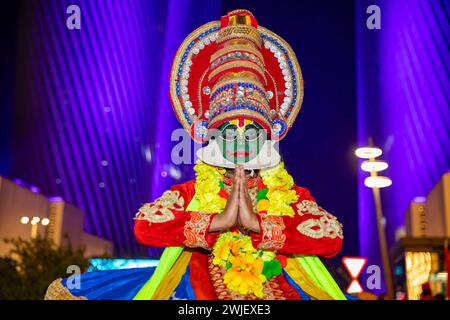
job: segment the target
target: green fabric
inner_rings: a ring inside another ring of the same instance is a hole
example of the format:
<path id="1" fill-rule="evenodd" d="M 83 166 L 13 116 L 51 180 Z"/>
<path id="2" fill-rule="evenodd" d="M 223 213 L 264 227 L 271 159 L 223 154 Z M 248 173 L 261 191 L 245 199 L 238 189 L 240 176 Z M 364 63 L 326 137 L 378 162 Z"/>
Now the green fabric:
<path id="1" fill-rule="evenodd" d="M 135 296 L 132 300 L 151 300 L 158 287 L 164 278 L 168 273 L 184 249 L 184 247 L 166 247 L 161 257 L 160 256 L 160 261 L 153 275 L 144 285 Z"/>
<path id="2" fill-rule="evenodd" d="M 301 265 L 311 279 L 319 288 L 323 290 L 323 288 L 319 281 L 319 280 L 316 275 L 310 267 L 310 264 L 306 261 L 307 256 L 297 256 L 297 260 Z"/>
<path id="3" fill-rule="evenodd" d="M 334 299 L 339 300 L 347 300 L 345 296 L 335 281 L 321 261 L 317 256 L 302 256 L 300 255 L 295 257 L 297 260 L 305 270 L 310 278 L 316 283 L 316 285 L 328 294 Z"/>
<path id="4" fill-rule="evenodd" d="M 186 209 L 186 211 L 198 211 L 199 205 L 200 207 L 200 203 L 197 197 L 194 194 L 194 196 L 188 205 Z"/>

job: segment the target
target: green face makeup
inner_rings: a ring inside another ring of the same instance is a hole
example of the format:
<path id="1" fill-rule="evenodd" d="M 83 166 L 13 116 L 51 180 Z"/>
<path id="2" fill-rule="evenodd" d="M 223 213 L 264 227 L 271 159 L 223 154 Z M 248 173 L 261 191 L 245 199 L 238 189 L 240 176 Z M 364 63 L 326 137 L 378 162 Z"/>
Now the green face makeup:
<path id="1" fill-rule="evenodd" d="M 262 127 L 257 123 L 253 121 L 247 120 L 243 121 L 233 120 L 223 123 L 218 129 L 220 133 L 217 140 L 221 151 L 224 158 L 236 164 L 242 164 L 250 161 L 257 156 L 266 140 L 266 134 Z"/>

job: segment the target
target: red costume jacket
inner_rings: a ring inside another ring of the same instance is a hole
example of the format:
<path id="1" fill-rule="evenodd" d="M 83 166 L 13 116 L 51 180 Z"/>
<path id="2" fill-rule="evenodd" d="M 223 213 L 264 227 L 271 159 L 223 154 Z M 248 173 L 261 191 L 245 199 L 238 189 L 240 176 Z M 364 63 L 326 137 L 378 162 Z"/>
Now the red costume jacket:
<path id="1" fill-rule="evenodd" d="M 260 233 L 250 233 L 254 248 L 275 251 L 280 254 L 293 254 L 316 255 L 328 258 L 334 256 L 340 251 L 343 239 L 342 226 L 335 217 L 318 206 L 306 188 L 294 186 L 298 196 L 298 201 L 292 205 L 295 213 L 294 217 L 257 214 L 260 226 Z M 211 250 L 219 234 L 218 232 L 209 233 L 209 227 L 212 219 L 216 213 L 204 213 L 185 211 L 195 192 L 194 180 L 185 183 L 174 186 L 155 201 L 142 206 L 135 218 L 135 235 L 139 243 L 149 246 L 161 247 L 174 246 L 196 247 Z"/>

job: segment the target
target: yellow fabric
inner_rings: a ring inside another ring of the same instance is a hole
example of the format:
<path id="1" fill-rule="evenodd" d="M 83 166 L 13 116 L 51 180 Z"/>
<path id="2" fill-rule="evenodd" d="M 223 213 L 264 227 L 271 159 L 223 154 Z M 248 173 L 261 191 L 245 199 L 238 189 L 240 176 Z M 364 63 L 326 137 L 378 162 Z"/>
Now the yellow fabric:
<path id="1" fill-rule="evenodd" d="M 307 273 L 295 258 L 287 258 L 287 264 L 284 269 L 288 274 L 301 288 L 306 293 L 313 299 L 322 300 L 333 300 L 333 298 L 317 286 L 314 282 L 308 275 Z"/>
<path id="2" fill-rule="evenodd" d="M 171 269 L 166 276 L 162 281 L 156 290 L 151 300 L 168 300 L 180 282 L 182 277 L 186 270 L 188 264 L 190 260 L 192 252 L 184 250 L 179 257 Z"/>
<path id="3" fill-rule="evenodd" d="M 151 300 L 158 287 L 176 262 L 181 254 L 184 250 L 184 247 L 166 247 L 161 256 L 160 261 L 156 269 L 153 274 L 150 278 L 143 286 L 138 292 L 132 300 Z"/>
<path id="4" fill-rule="evenodd" d="M 299 255 L 295 258 L 299 264 L 309 276 L 312 281 L 321 289 L 331 296 L 333 300 L 348 300 L 344 294 L 339 287 L 329 272 L 317 256 L 305 255 Z"/>

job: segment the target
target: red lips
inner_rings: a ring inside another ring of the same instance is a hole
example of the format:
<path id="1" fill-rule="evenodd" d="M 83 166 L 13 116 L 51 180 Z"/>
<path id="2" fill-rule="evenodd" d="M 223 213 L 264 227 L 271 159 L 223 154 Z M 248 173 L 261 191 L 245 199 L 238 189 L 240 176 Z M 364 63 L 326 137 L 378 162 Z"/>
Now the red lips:
<path id="1" fill-rule="evenodd" d="M 248 156 L 251 154 L 248 152 L 240 151 L 238 152 L 234 152 L 234 157 L 243 157 Z"/>
<path id="2" fill-rule="evenodd" d="M 253 155 L 253 152 L 239 151 L 233 153 L 230 151 L 226 151 L 226 155 L 229 156 L 230 156 L 232 153 L 234 157 L 239 158 L 248 157 Z"/>

